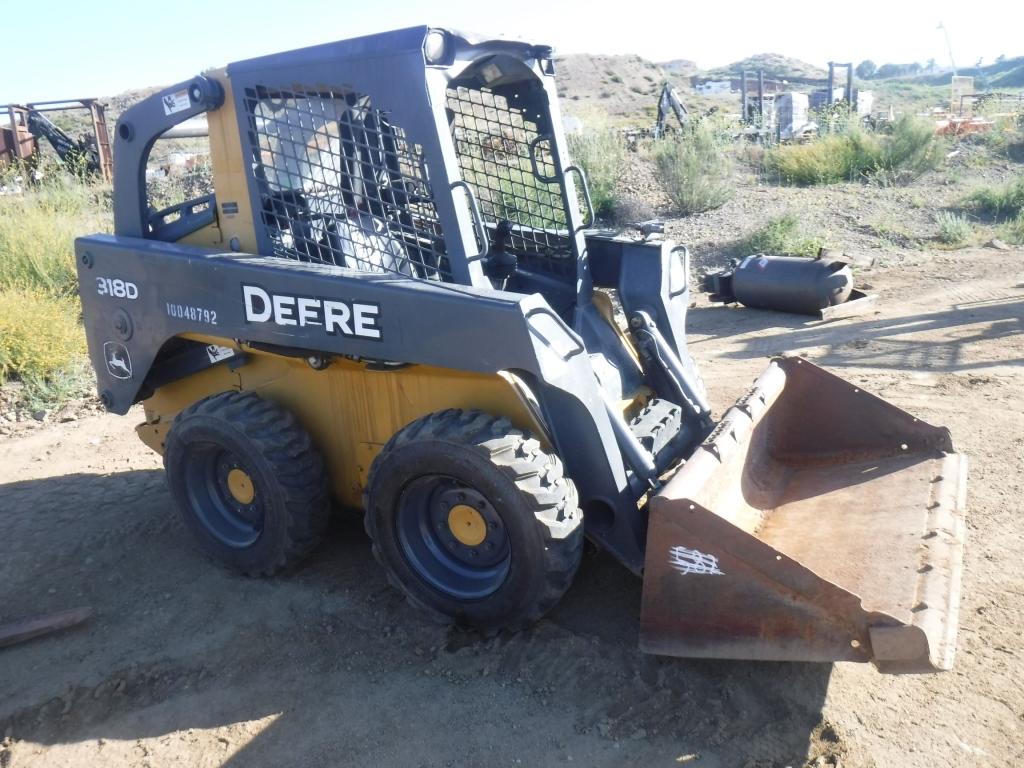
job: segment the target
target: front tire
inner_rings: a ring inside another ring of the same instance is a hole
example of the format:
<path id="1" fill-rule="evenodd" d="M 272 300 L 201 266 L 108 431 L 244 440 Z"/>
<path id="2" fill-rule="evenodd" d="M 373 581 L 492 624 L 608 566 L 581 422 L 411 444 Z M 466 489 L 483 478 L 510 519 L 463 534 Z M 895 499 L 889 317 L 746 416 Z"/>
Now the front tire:
<path id="1" fill-rule="evenodd" d="M 179 413 L 166 439 L 164 463 L 171 494 L 183 520 L 207 555 L 226 568 L 249 575 L 267 576 L 293 565 L 309 554 L 322 538 L 330 513 L 328 477 L 322 459 L 307 434 L 287 410 L 252 393 L 229 392 L 206 397 Z"/>
<path id="2" fill-rule="evenodd" d="M 564 477 L 558 456 L 544 452 L 537 440 L 512 427 L 511 422 L 480 412 L 453 409 L 425 416 L 396 433 L 373 462 L 365 493 L 366 529 L 373 542 L 374 555 L 385 568 L 391 581 L 412 603 L 439 618 L 470 626 L 487 633 L 519 629 L 537 620 L 558 602 L 570 585 L 580 562 L 583 538 L 582 518 L 573 482 Z"/>

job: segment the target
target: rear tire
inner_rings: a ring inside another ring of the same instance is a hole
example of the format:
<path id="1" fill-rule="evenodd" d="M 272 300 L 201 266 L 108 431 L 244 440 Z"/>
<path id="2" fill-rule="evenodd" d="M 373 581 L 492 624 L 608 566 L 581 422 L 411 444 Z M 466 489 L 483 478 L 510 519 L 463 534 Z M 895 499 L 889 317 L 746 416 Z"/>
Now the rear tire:
<path id="1" fill-rule="evenodd" d="M 580 562 L 583 539 L 582 517 L 573 483 L 564 477 L 558 456 L 544 452 L 537 440 L 511 426 L 511 422 L 481 412 L 452 409 L 423 417 L 396 433 L 373 462 L 364 495 L 366 530 L 373 542 L 373 554 L 384 567 L 392 584 L 414 604 L 437 618 L 470 626 L 486 633 L 519 629 L 536 621 L 558 602 L 570 585 Z"/>
<path id="2" fill-rule="evenodd" d="M 164 464 L 171 493 L 183 520 L 205 553 L 224 567 L 249 575 L 269 575 L 293 565 L 311 552 L 321 539 L 330 515 L 328 479 L 322 459 L 306 433 L 287 410 L 252 393 L 226 392 L 200 400 L 177 415 L 165 443 Z"/>

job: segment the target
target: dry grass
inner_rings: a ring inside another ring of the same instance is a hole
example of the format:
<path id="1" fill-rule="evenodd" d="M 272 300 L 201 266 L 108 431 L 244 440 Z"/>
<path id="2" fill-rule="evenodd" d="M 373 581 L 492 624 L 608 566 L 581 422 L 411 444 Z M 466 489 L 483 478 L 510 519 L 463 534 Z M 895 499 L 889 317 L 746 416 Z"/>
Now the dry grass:
<path id="1" fill-rule="evenodd" d="M 50 295 L 62 297 L 75 295 L 77 289 L 73 243 L 75 237 L 91 232 L 109 230 L 111 226 L 107 188 L 87 185 L 72 179 L 58 177 L 47 181 L 39 187 L 20 194 L 0 197 L 0 291 L 14 289 L 38 289 Z"/>
<path id="2" fill-rule="evenodd" d="M 80 308 L 76 298 L 58 298 L 39 290 L 14 289 L 0 291 L 0 384 L 10 378 L 46 380 L 65 370 L 69 363 L 86 354 L 84 331 L 79 321 Z"/>
<path id="3" fill-rule="evenodd" d="M 907 183 L 936 166 L 941 158 L 941 145 L 935 139 L 933 126 L 914 117 L 903 117 L 895 123 L 889 133 L 871 133 L 854 124 L 838 133 L 827 134 L 810 143 L 781 146 L 768 152 L 765 159 L 766 171 L 786 183 L 804 186 L 870 179 L 887 185 Z"/>
<path id="4" fill-rule="evenodd" d="M 734 246 L 733 251 L 737 256 L 745 256 L 753 254 L 761 254 L 787 256 L 814 257 L 825 243 L 821 238 L 807 234 L 798 217 L 791 213 L 787 213 L 779 217 L 771 220 L 759 228 L 751 232 Z"/>
<path id="5" fill-rule="evenodd" d="M 1005 223 L 1001 229 L 1000 232 L 1004 240 L 1019 245 L 1024 245 L 1024 211 L 1013 219 Z"/>
<path id="6" fill-rule="evenodd" d="M 965 203 L 979 213 L 998 219 L 1012 219 L 1024 213 L 1024 174 L 1010 183 L 1000 186 L 990 186 L 977 189 L 966 198 Z"/>
<path id="7" fill-rule="evenodd" d="M 11 378 L 23 382 L 22 405 L 29 408 L 46 407 L 81 393 L 88 378 L 84 332 L 81 325 L 73 245 L 74 237 L 110 227 L 109 188 L 85 183 L 73 177 L 50 172 L 41 184 L 28 188 L 24 192 L 0 197 L 0 385 Z"/>

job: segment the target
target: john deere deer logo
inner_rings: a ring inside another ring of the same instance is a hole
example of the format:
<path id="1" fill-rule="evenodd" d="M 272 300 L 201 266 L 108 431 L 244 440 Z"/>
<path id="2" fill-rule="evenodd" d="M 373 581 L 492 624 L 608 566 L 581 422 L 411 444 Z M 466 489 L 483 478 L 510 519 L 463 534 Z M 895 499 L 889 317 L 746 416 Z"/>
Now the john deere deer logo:
<path id="1" fill-rule="evenodd" d="M 114 377 L 120 379 L 130 379 L 132 376 L 132 366 L 130 356 L 127 349 L 123 344 L 117 342 L 109 341 L 104 343 L 103 347 L 106 367 L 109 374 Z"/>

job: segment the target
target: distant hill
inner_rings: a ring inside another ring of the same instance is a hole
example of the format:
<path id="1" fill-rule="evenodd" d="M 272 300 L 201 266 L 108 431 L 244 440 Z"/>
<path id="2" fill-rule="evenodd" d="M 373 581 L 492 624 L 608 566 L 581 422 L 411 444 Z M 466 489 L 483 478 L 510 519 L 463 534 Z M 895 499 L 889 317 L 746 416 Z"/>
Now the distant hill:
<path id="1" fill-rule="evenodd" d="M 996 77 L 990 78 L 990 85 L 995 88 L 1020 87 L 1024 87 L 1024 62 L 1008 70 L 1005 70 Z"/>
<path id="2" fill-rule="evenodd" d="M 986 85 L 991 89 L 1017 88 L 1024 87 L 1024 56 L 1006 58 L 1001 61 L 979 67 L 962 67 L 958 69 L 957 74 L 963 76 L 971 76 L 976 78 L 976 85 L 983 91 Z M 948 68 L 940 72 L 922 74 L 914 77 L 894 78 L 911 80 L 915 82 L 937 85 L 949 83 L 952 72 Z"/>
<path id="3" fill-rule="evenodd" d="M 738 76 L 741 71 L 764 70 L 767 79 L 792 83 L 797 86 L 818 85 L 827 77 L 827 70 L 795 58 L 775 53 L 762 53 L 704 72 L 691 60 L 680 58 L 656 63 L 637 55 L 572 54 L 555 57 L 556 79 L 563 113 L 580 118 L 587 124 L 649 125 L 657 111 L 657 98 L 666 80 L 677 88 L 686 106 L 695 114 L 713 107 L 726 112 L 738 112 L 738 96 L 729 93 L 713 95 L 698 94 L 692 85 L 695 79 L 727 79 Z M 893 104 L 899 109 L 919 110 L 948 101 L 949 70 L 910 76 L 858 82 L 858 86 L 875 90 L 877 109 Z M 1024 55 L 977 68 L 962 68 L 958 73 L 977 77 L 977 90 L 1001 90 L 1024 87 Z M 127 91 L 106 99 L 110 123 L 131 104 L 160 89 L 154 87 Z M 72 128 L 75 136 L 87 129 L 85 118 L 68 116 L 66 128 Z"/>
<path id="4" fill-rule="evenodd" d="M 637 55 L 606 55 L 572 54 L 555 58 L 556 78 L 563 109 L 566 113 L 579 116 L 591 112 L 602 112 L 613 120 L 656 111 L 657 98 L 666 79 L 682 89 L 689 89 L 690 78 L 683 68 L 669 70 Z"/>
<path id="5" fill-rule="evenodd" d="M 738 75 L 742 70 L 753 71 L 764 70 L 765 77 L 776 80 L 788 80 L 794 82 L 819 81 L 827 78 L 827 70 L 797 59 L 774 53 L 763 53 L 748 57 L 739 61 L 705 72 L 704 76 L 711 78 L 723 78 L 733 75 Z"/>
<path id="6" fill-rule="evenodd" d="M 699 68 L 696 62 L 685 59 L 676 59 L 658 63 L 661 68 L 667 72 L 682 75 L 691 75 L 699 72 Z"/>
<path id="7" fill-rule="evenodd" d="M 108 117 L 112 114 L 115 118 L 128 108 L 137 102 L 161 90 L 166 86 L 161 85 L 125 91 L 114 96 L 104 99 L 108 106 Z"/>

